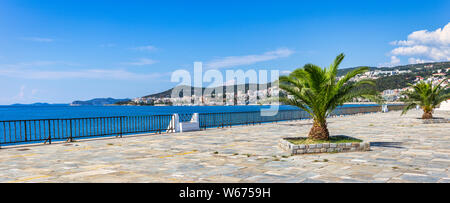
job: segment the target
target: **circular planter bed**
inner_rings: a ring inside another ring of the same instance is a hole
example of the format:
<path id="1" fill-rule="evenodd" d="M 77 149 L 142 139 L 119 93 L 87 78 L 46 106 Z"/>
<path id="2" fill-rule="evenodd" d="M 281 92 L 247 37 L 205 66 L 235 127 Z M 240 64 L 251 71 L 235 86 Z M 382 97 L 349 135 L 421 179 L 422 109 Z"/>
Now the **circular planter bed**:
<path id="1" fill-rule="evenodd" d="M 329 141 L 312 141 L 306 138 L 302 137 L 283 138 L 279 142 L 279 146 L 284 150 L 288 152 L 292 155 L 304 154 L 327 153 L 349 152 L 364 151 L 370 151 L 370 142 L 364 142 L 358 139 L 345 136 L 331 136 Z"/>
<path id="2" fill-rule="evenodd" d="M 450 123 L 450 119 L 440 118 L 434 118 L 432 119 L 422 119 L 423 123 L 424 124 L 429 124 L 444 123 Z"/>

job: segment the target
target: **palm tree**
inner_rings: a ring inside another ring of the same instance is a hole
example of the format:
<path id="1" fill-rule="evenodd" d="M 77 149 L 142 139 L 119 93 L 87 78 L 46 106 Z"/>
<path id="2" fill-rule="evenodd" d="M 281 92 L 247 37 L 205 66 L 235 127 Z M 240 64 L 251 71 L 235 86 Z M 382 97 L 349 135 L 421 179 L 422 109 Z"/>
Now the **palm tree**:
<path id="1" fill-rule="evenodd" d="M 434 108 L 440 104 L 441 102 L 445 101 L 450 98 L 450 93 L 445 94 L 445 89 L 450 85 L 447 85 L 444 87 L 440 85 L 446 80 L 444 80 L 433 87 L 432 82 L 429 83 L 421 81 L 415 85 L 411 85 L 414 91 L 406 91 L 401 94 L 407 97 L 403 100 L 406 104 L 406 105 L 402 113 L 403 116 L 406 112 L 413 108 L 417 106 L 417 105 L 421 107 L 423 111 L 422 119 L 433 119 L 432 113 Z"/>
<path id="2" fill-rule="evenodd" d="M 344 54 L 339 54 L 329 68 L 324 68 L 311 64 L 307 64 L 302 68 L 297 69 L 288 76 L 281 76 L 279 80 L 279 87 L 287 93 L 286 97 L 281 97 L 280 101 L 286 104 L 296 106 L 309 113 L 313 119 L 313 125 L 308 136 L 310 139 L 321 140 L 329 140 L 329 135 L 326 119 L 332 112 L 337 107 L 355 98 L 362 97 L 372 100 L 376 100 L 378 94 L 374 89 L 375 83 L 371 80 L 361 80 L 355 83 L 349 80 L 369 70 L 368 66 L 354 69 L 338 80 L 337 76 L 338 68 L 345 56 Z M 360 87 L 365 84 L 368 87 Z"/>

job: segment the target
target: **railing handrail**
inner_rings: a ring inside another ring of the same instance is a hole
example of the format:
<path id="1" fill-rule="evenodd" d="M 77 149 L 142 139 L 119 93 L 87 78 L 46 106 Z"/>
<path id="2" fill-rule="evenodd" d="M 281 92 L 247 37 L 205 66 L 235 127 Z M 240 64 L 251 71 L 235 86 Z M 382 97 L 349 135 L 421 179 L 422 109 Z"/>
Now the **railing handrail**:
<path id="1" fill-rule="evenodd" d="M 136 115 L 120 116 L 116 116 L 98 117 L 83 117 L 65 118 L 56 118 L 40 119 L 18 120 L 0 120 L 0 122 L 13 122 L 36 121 L 40 121 L 65 120 L 73 120 L 92 119 L 96 119 L 111 118 L 115 118 L 134 117 L 139 117 L 158 116 L 171 116 L 174 114 L 153 114 L 149 115 Z"/>
<path id="2" fill-rule="evenodd" d="M 255 111 L 235 111 L 223 112 L 219 112 L 201 113 L 198 114 L 215 114 L 232 113 L 260 113 L 262 111 L 305 111 L 302 109 L 290 109 L 274 110 L 266 109 L 268 110 L 262 109 L 261 110 Z M 374 105 L 372 106 L 368 106 L 350 107 L 341 107 L 340 109 L 360 108 L 377 107 L 382 107 L 378 105 Z M 191 113 L 184 113 L 187 114 L 193 114 Z"/>
<path id="3" fill-rule="evenodd" d="M 67 120 L 88 119 L 95 119 L 106 118 L 135 117 L 156 116 L 171 116 L 174 114 L 151 114 L 149 115 L 139 115 L 117 116 L 110 116 L 88 117 L 84 117 L 62 118 L 53 118 L 31 119 L 9 120 L 0 120 L 0 122 L 14 122 L 35 121 L 62 120 Z M 260 109 L 262 110 L 246 111 L 233 111 L 202 113 L 198 113 L 201 114 L 213 114 L 232 113 L 259 113 L 262 111 L 305 111 L 301 109 L 284 109 L 280 110 Z M 382 107 L 379 105 L 374 105 L 376 104 L 369 106 L 358 106 L 344 107 L 340 107 L 340 109 L 360 108 L 375 107 Z M 400 106 L 404 104 L 402 104 L 388 104 L 388 106 Z M 186 115 L 187 114 L 193 114 L 194 112 L 190 113 L 179 113 L 180 115 L 182 114 Z"/>
<path id="4" fill-rule="evenodd" d="M 20 120 L 10 120 L 0 121 L 0 144 L 11 144 L 36 142 L 45 141 L 50 143 L 55 140 L 62 140 L 66 139 L 71 142 L 73 138 L 84 138 L 104 136 L 121 136 L 125 134 L 172 132 L 175 126 L 171 124 L 174 118 L 173 114 L 152 114 L 150 115 L 139 115 L 77 118 L 58 118 L 42 119 Z M 312 118 L 303 109 L 288 109 L 278 110 L 277 114 L 269 116 L 264 116 L 260 114 L 263 111 L 275 111 L 277 110 L 265 109 L 267 110 L 249 111 L 236 111 L 203 113 L 199 113 L 200 128 L 204 129 L 214 127 L 229 127 L 239 125 L 252 125 L 264 123 L 304 119 Z M 369 106 L 338 107 L 332 116 L 343 115 L 350 115 L 362 113 L 372 113 L 381 111 L 380 105 L 371 105 Z M 185 120 L 195 113 L 181 113 L 179 119 L 185 114 Z M 401 107 L 405 105 L 398 104 L 396 105 L 389 105 L 390 107 L 395 106 Z M 391 110 L 399 110 L 399 108 L 394 108 Z"/>

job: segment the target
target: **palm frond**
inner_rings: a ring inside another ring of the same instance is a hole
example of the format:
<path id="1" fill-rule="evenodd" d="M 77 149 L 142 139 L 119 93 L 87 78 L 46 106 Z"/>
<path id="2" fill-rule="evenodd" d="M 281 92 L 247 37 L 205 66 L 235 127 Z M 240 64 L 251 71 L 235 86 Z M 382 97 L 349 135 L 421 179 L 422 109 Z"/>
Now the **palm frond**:
<path id="1" fill-rule="evenodd" d="M 321 68 L 318 66 L 312 64 L 308 64 L 304 66 L 304 70 L 309 74 L 307 74 L 308 80 L 305 82 L 308 83 L 311 90 L 317 93 L 321 92 L 322 90 L 323 85 L 326 80 L 325 71 Z"/>
<path id="2" fill-rule="evenodd" d="M 308 107 L 303 103 L 295 99 L 290 99 L 286 97 L 280 97 L 279 100 L 281 102 L 285 103 L 285 104 L 298 107 L 305 111 L 313 117 L 314 117 L 314 115 Z"/>
<path id="3" fill-rule="evenodd" d="M 337 73 L 339 66 L 345 57 L 345 54 L 340 54 L 335 59 L 331 65 L 327 68 L 322 68 L 313 64 L 307 64 L 302 68 L 297 69 L 287 76 L 283 76 L 279 78 L 280 83 L 279 85 L 280 89 L 286 92 L 287 96 L 279 99 L 287 104 L 296 106 L 308 112 L 317 121 L 324 122 L 329 112 L 333 111 L 338 106 L 357 97 L 367 98 L 373 100 L 380 99 L 378 93 L 372 87 L 376 84 L 372 81 L 368 80 L 364 80 L 356 82 L 349 82 L 352 78 L 369 70 L 369 67 L 360 67 L 348 73 L 341 79 L 337 82 Z M 362 85 L 366 85 L 371 88 L 366 88 Z"/>
<path id="4" fill-rule="evenodd" d="M 401 114 L 402 115 L 406 114 L 406 112 L 414 108 L 419 104 L 412 102 L 411 103 L 407 103 L 407 104 L 404 108 Z"/>
<path id="5" fill-rule="evenodd" d="M 329 70 L 328 75 L 330 79 L 334 79 L 337 75 L 339 66 L 345 57 L 346 56 L 342 53 L 338 55 L 335 59 L 333 63 L 332 65 L 331 63 Z M 335 82 L 334 80 L 333 82 Z"/>
<path id="6" fill-rule="evenodd" d="M 450 93 L 446 93 L 448 94 L 439 95 L 436 99 L 434 104 L 432 105 L 437 106 L 441 103 L 450 99 Z"/>
<path id="7" fill-rule="evenodd" d="M 352 78 L 360 74 L 362 74 L 370 70 L 370 68 L 368 67 L 360 67 L 348 73 L 342 78 L 339 80 L 336 86 L 339 88 L 341 87 L 345 84 Z"/>
<path id="8" fill-rule="evenodd" d="M 422 81 L 414 85 L 412 85 L 413 91 L 406 91 L 401 94 L 406 97 L 403 101 L 407 103 L 407 107 L 410 105 L 418 105 L 422 107 L 425 111 L 430 111 L 444 101 L 450 98 L 449 94 L 443 94 L 445 89 L 448 88 L 447 86 L 443 87 L 442 84 L 445 80 L 444 80 L 437 84 L 438 85 L 433 86 L 431 82 L 424 82 Z M 402 115 L 412 108 L 406 108 L 405 106 L 404 112 L 403 110 Z"/>

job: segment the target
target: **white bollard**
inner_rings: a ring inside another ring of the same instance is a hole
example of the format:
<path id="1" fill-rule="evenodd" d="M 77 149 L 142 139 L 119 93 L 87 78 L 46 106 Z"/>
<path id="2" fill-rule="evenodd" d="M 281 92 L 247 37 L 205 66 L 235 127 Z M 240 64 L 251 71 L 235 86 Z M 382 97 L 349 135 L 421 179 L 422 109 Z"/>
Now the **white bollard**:
<path id="1" fill-rule="evenodd" d="M 173 133 L 180 132 L 180 127 L 179 116 L 178 114 L 174 114 L 173 113 L 172 118 L 167 129 L 167 132 Z"/>
<path id="2" fill-rule="evenodd" d="M 179 132 L 197 131 L 201 130 L 200 129 L 199 124 L 199 115 L 198 113 L 194 113 L 190 121 L 188 122 L 181 122 L 179 126 Z"/>
<path id="3" fill-rule="evenodd" d="M 389 111 L 388 106 L 386 105 L 382 105 L 382 112 L 385 113 Z"/>

